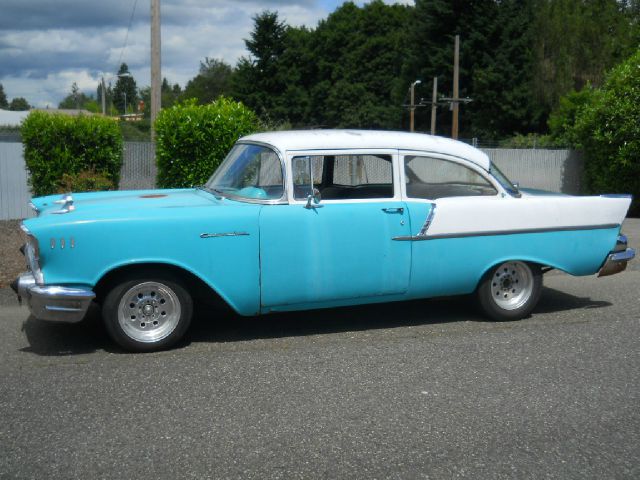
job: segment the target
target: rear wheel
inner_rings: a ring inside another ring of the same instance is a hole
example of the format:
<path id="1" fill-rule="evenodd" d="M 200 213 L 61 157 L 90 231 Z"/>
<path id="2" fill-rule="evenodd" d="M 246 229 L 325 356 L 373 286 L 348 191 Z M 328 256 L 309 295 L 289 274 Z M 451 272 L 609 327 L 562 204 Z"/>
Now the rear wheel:
<path id="1" fill-rule="evenodd" d="M 150 276 L 138 275 L 120 282 L 111 289 L 105 298 L 102 310 L 103 318 L 107 329 L 113 340 L 126 350 L 138 352 L 151 351 L 167 348 L 182 338 L 190 323 L 193 309 L 193 303 L 191 297 L 178 280 L 169 276 L 155 274 Z"/>
<path id="2" fill-rule="evenodd" d="M 483 278 L 478 287 L 476 294 L 481 308 L 491 318 L 499 321 L 520 319 L 529 315 L 538 302 L 542 286 L 542 275 L 539 265 L 518 261 L 509 261 L 495 267 Z"/>

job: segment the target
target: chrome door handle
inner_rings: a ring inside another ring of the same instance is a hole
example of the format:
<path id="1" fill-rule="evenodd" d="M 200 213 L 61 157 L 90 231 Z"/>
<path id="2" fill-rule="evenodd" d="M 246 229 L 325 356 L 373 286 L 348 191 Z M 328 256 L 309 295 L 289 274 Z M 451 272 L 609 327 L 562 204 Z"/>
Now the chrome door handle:
<path id="1" fill-rule="evenodd" d="M 382 208 L 382 212 L 383 211 L 386 213 L 396 213 L 403 214 L 404 210 L 404 208 L 402 207 L 395 207 L 391 208 Z"/>

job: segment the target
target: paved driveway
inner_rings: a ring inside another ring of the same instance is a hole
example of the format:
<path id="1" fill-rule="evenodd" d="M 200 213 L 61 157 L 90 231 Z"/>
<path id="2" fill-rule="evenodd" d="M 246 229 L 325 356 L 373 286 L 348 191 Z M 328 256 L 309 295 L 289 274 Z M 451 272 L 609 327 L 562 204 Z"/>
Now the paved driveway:
<path id="1" fill-rule="evenodd" d="M 78 325 L 49 325 L 30 318 L 26 309 L 13 305 L 0 306 L 0 478 L 401 478 L 640 478 L 640 270 L 635 269 L 604 279 L 547 275 L 540 305 L 530 318 L 517 322 L 483 322 L 465 299 L 426 301 L 269 316 L 255 319 L 218 319 L 200 315 L 189 338 L 180 348 L 167 352 L 139 355 L 118 353 L 106 339 L 103 327 L 95 316 Z"/>

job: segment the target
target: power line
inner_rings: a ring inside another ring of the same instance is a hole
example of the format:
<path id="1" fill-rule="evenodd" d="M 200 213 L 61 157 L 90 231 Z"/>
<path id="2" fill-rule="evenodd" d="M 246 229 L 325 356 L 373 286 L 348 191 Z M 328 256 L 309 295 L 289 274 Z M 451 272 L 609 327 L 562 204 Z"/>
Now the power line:
<path id="1" fill-rule="evenodd" d="M 133 19 L 135 12 L 138 0 L 135 0 L 133 6 L 125 38 L 118 61 L 116 67 L 116 72 L 119 67 L 120 67 L 123 56 L 127 45 L 129 33 L 131 28 Z"/>

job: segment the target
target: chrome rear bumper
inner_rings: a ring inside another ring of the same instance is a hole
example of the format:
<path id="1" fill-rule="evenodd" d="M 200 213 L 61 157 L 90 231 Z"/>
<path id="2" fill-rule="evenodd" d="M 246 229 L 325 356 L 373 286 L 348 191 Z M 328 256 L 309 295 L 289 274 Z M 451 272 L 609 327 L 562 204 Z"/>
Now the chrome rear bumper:
<path id="1" fill-rule="evenodd" d="M 627 248 L 627 237 L 621 234 L 618 238 L 615 249 L 608 256 L 598 273 L 598 277 L 611 275 L 622 272 L 626 269 L 628 261 L 632 260 L 635 256 L 635 250 L 632 248 Z"/>
<path id="2" fill-rule="evenodd" d="M 31 312 L 37 319 L 73 323 L 81 321 L 84 317 L 91 302 L 96 297 L 93 291 L 87 289 L 48 285 L 48 286 L 37 285 L 32 272 L 27 272 L 20 275 L 16 281 L 12 283 L 12 287 L 18 295 L 19 299 L 25 298 Z"/>

